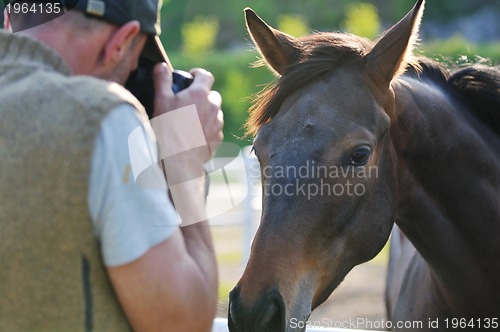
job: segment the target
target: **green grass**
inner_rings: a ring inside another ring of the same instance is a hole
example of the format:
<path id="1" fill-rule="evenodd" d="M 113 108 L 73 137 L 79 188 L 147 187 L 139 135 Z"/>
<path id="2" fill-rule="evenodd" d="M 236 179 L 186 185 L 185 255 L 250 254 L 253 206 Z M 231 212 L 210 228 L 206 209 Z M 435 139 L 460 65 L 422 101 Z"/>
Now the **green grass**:
<path id="1" fill-rule="evenodd" d="M 453 65 L 457 65 L 480 62 L 490 65 L 496 65 L 500 64 L 500 42 L 484 44 L 476 44 L 468 42 L 459 36 L 455 36 L 446 40 L 435 40 L 427 42 L 419 47 L 420 53 L 430 58 Z"/>

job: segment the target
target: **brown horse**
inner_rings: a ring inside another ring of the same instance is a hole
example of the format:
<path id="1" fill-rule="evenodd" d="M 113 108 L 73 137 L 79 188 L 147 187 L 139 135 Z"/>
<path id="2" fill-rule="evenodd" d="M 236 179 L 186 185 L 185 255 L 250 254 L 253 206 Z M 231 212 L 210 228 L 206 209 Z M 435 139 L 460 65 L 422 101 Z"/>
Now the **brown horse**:
<path id="1" fill-rule="evenodd" d="M 413 322 L 412 327 L 419 330 L 446 329 L 455 327 L 498 328 L 500 311 L 500 132 L 498 125 L 500 111 L 500 71 L 492 67 L 472 66 L 452 72 L 428 60 L 413 57 L 412 52 L 423 10 L 423 1 L 419 0 L 408 14 L 374 43 L 353 35 L 336 33 L 319 33 L 299 38 L 294 38 L 270 27 L 251 10 L 246 8 L 247 26 L 254 42 L 268 65 L 278 76 L 277 82 L 259 95 L 249 121 L 249 131 L 255 134 L 254 149 L 260 162 L 264 195 L 261 223 L 252 245 L 252 253 L 242 278 L 230 294 L 229 331 L 303 331 L 311 311 L 324 302 L 353 267 L 374 257 L 386 243 L 395 224 L 392 240 L 387 292 L 389 326 L 397 330 Z"/>

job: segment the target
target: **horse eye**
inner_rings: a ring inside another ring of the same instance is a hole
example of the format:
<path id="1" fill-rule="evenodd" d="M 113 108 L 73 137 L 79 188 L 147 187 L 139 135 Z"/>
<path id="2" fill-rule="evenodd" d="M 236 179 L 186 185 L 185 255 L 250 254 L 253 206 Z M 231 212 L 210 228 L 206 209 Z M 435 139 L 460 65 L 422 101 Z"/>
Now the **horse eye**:
<path id="1" fill-rule="evenodd" d="M 350 158 L 349 163 L 354 166 L 361 166 L 365 164 L 366 164 L 371 153 L 371 151 L 370 147 L 366 146 L 362 146 L 355 149 Z"/>

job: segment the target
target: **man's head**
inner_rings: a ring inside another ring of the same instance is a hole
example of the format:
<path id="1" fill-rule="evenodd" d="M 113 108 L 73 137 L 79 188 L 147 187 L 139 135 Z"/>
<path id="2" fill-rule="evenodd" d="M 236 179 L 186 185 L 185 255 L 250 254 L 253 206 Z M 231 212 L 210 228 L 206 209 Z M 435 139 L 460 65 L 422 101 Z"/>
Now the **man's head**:
<path id="1" fill-rule="evenodd" d="M 136 68 L 138 59 L 141 55 L 156 62 L 169 61 L 158 37 L 160 32 L 159 21 L 160 0 L 52 0 L 51 2 L 61 8 L 61 14 L 43 17 L 41 11 L 16 14 L 12 9 L 6 24 L 11 26 L 13 31 L 38 39 L 52 48 L 64 58 L 71 68 L 74 74 L 84 74 L 114 81 L 123 84 L 126 80 L 130 72 Z M 47 1 L 14 1 L 9 2 L 23 3 L 27 2 L 29 6 L 35 3 L 39 9 L 46 5 Z"/>

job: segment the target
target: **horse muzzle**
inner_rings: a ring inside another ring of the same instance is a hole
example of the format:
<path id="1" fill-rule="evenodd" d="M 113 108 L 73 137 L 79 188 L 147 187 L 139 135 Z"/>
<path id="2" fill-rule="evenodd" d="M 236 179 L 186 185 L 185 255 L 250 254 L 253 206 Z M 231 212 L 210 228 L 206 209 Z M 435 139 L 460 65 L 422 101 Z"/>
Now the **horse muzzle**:
<path id="1" fill-rule="evenodd" d="M 230 292 L 229 298 L 230 298 L 228 317 L 228 326 L 230 332 L 285 332 L 286 328 L 286 311 L 284 302 L 282 297 L 278 290 L 272 290 L 257 300 L 253 306 L 245 306 L 241 299 L 239 285 Z"/>

